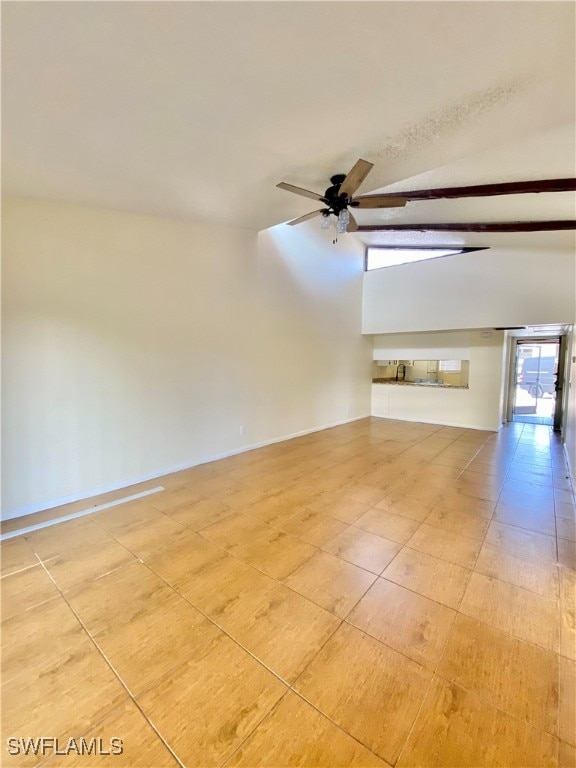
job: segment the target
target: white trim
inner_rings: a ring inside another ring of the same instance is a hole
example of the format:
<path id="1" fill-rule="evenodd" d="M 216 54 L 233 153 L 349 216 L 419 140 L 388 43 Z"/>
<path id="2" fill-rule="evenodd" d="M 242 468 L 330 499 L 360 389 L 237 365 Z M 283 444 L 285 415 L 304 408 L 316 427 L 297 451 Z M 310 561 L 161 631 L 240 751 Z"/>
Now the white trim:
<path id="1" fill-rule="evenodd" d="M 573 475 L 571 463 L 571 458 L 568 451 L 566 443 L 562 437 L 562 443 L 563 451 L 566 461 L 567 469 L 569 474 L 569 478 L 572 486 L 572 488 L 576 490 L 576 480 Z"/>
<path id="2" fill-rule="evenodd" d="M 363 415 L 345 419 L 322 426 L 316 427 L 263 441 L 209 456 L 201 458 L 193 462 L 185 462 L 181 464 L 134 478 L 93 489 L 87 492 L 73 494 L 48 501 L 28 505 L 6 513 L 2 513 L 2 520 L 8 520 L 46 510 L 66 504 L 91 498 L 106 493 L 127 488 L 131 486 L 158 479 L 166 475 L 192 468 L 200 465 L 276 443 L 285 441 L 370 417 L 370 412 Z"/>
<path id="3" fill-rule="evenodd" d="M 157 486 L 157 487 L 100 505 L 88 508 L 88 509 L 35 524 L 7 533 L 0 535 L 0 542 L 23 534 L 28 533 L 84 516 L 105 509 L 112 507 L 165 490 L 164 486 Z"/>

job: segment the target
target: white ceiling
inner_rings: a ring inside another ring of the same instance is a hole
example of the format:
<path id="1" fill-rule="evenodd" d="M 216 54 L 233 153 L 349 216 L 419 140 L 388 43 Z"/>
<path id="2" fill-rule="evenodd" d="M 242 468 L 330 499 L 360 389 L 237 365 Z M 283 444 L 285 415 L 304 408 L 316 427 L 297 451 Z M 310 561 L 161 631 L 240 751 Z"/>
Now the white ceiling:
<path id="1" fill-rule="evenodd" d="M 331 174 L 348 170 L 359 156 L 376 163 L 363 192 L 574 175 L 574 4 L 566 2 L 239 2 L 3 2 L 3 177 L 6 192 L 133 211 L 204 219 L 260 229 L 314 209 L 314 203 L 274 188 L 282 180 L 323 192 Z M 366 224 L 387 220 L 412 222 L 526 218 L 573 218 L 573 196 L 565 194 L 411 203 L 404 210 L 365 213 Z M 565 248 L 572 241 L 570 232 L 490 236 L 490 243 L 533 243 Z M 476 242 L 478 237 L 455 235 L 441 238 L 443 242 Z M 407 240 L 405 235 L 384 238 L 386 242 Z"/>
<path id="2" fill-rule="evenodd" d="M 527 139 L 520 138 L 514 142 L 482 151 L 450 164 L 387 186 L 384 191 L 395 191 L 457 186 L 473 183 L 530 178 L 559 178 L 575 175 L 576 155 L 576 137 L 574 123 L 569 123 L 558 128 L 541 132 Z M 446 200 L 413 201 L 402 209 L 358 211 L 354 214 L 360 224 L 467 222 L 576 219 L 576 197 L 573 192 L 547 194 L 530 194 Z M 489 245 L 494 247 L 573 248 L 576 244 L 575 231 L 513 233 L 421 232 L 414 231 L 400 232 L 389 231 L 378 233 L 358 233 L 358 237 L 368 245 L 401 244 L 428 244 Z"/>

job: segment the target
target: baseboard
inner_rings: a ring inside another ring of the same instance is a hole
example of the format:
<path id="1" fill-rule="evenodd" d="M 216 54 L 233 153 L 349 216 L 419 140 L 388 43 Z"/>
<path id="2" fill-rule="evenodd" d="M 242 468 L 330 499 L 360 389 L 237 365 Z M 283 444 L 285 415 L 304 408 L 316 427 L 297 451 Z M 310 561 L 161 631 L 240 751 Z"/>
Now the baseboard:
<path id="1" fill-rule="evenodd" d="M 370 417 L 370 413 L 353 417 L 263 441 L 209 456 L 201 458 L 193 462 L 185 462 L 181 464 L 119 482 L 91 489 L 87 492 L 72 494 L 48 501 L 29 505 L 2 514 L 2 520 L 9 520 L 47 510 L 77 501 L 86 500 L 99 495 L 131 487 L 131 486 L 158 479 L 166 475 L 201 465 L 277 443 L 286 441 Z"/>
<path id="2" fill-rule="evenodd" d="M 385 415 L 372 412 L 371 417 L 387 419 L 398 421 L 404 421 L 412 423 L 419 423 L 437 425 L 440 427 L 444 426 L 483 431 L 491 431 L 496 433 L 500 430 L 501 426 L 500 424 L 497 429 L 493 426 L 481 425 L 477 425 L 465 423 L 445 421 L 441 422 L 434 420 L 422 418 L 405 418 L 397 416 Z"/>
<path id="3" fill-rule="evenodd" d="M 576 484 L 573 472 L 572 471 L 571 458 L 566 447 L 566 443 L 563 441 L 562 445 L 569 475 L 570 481 L 572 485 L 573 489 L 576 489 Z"/>
<path id="4" fill-rule="evenodd" d="M 163 486 L 156 486 L 154 488 L 105 503 L 66 515 L 54 518 L 26 526 L 20 529 L 14 530 L 0 535 L 0 541 L 4 541 L 21 535 L 39 530 L 95 513 L 95 512 L 114 507 L 133 501 L 147 497 L 155 493 L 166 490 Z"/>

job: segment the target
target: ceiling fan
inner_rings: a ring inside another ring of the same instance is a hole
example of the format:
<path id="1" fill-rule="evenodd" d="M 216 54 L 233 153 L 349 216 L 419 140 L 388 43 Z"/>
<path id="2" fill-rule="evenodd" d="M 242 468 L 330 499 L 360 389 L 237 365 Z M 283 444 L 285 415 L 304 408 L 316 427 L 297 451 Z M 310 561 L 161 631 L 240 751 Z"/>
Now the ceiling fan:
<path id="1" fill-rule="evenodd" d="M 373 167 L 371 162 L 359 159 L 347 174 L 336 174 L 330 178 L 331 186 L 327 188 L 323 195 L 283 182 L 279 183 L 277 187 L 324 203 L 325 207 L 299 217 L 287 223 L 292 226 L 303 222 L 320 215 L 322 216 L 322 228 L 329 229 L 331 222 L 330 215 L 337 216 L 337 229 L 338 233 L 358 231 L 358 225 L 349 208 L 377 208 L 404 207 L 408 201 L 406 197 L 394 196 L 379 196 L 375 195 L 354 197 L 354 194 L 366 178 Z"/>
<path id="2" fill-rule="evenodd" d="M 287 222 L 292 226 L 322 215 L 321 227 L 327 230 L 331 225 L 331 215 L 337 218 L 337 233 L 362 231 L 366 232 L 396 230 L 429 231 L 510 232 L 543 231 L 576 229 L 576 220 L 524 221 L 411 224 L 395 224 L 359 226 L 349 208 L 367 209 L 404 207 L 410 200 L 450 199 L 515 194 L 576 191 L 576 178 L 550 179 L 419 190 L 404 192 L 353 196 L 373 167 L 372 163 L 359 159 L 347 175 L 339 174 L 330 177 L 331 184 L 322 195 L 284 182 L 277 184 L 278 188 L 322 202 L 324 207 Z"/>

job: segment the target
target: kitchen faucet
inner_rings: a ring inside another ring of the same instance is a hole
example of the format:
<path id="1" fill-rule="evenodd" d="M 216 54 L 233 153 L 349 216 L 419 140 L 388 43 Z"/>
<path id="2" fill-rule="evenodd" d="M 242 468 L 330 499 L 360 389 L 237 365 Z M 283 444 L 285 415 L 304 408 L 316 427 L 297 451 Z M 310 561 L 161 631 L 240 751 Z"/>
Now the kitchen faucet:
<path id="1" fill-rule="evenodd" d="M 397 367 L 395 380 L 398 381 L 404 381 L 405 379 L 406 369 L 406 365 L 404 364 L 399 364 Z M 399 369 L 402 368 L 402 377 L 403 378 L 399 379 Z"/>

